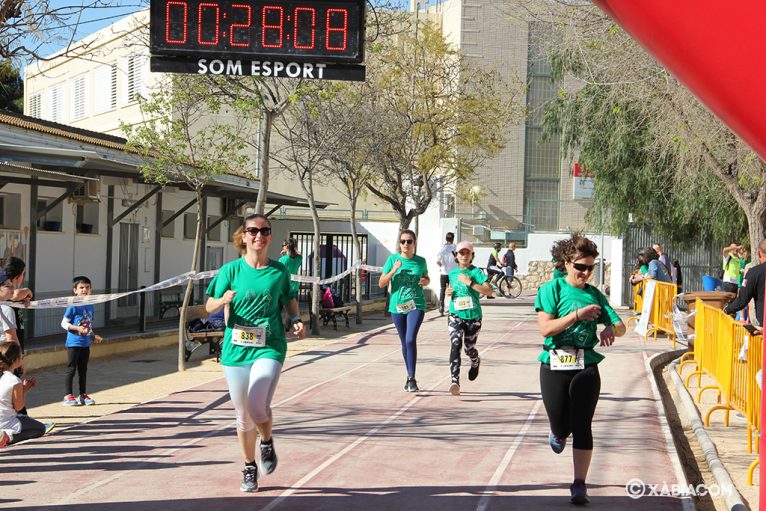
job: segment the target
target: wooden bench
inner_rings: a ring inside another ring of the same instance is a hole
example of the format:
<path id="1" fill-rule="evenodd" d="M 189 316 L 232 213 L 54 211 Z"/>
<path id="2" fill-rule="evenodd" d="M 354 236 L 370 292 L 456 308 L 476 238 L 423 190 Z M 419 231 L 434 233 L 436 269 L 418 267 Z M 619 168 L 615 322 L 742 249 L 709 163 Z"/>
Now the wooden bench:
<path id="1" fill-rule="evenodd" d="M 210 349 L 210 354 L 215 354 L 217 363 L 220 359 L 221 349 L 221 344 L 224 334 L 224 330 L 215 330 L 192 332 L 187 329 L 185 333 L 186 338 L 185 353 L 185 360 L 188 361 L 194 351 L 204 344 L 208 344 Z M 195 319 L 207 319 L 209 315 L 205 308 L 205 305 L 195 305 L 186 307 L 186 319 L 187 325 Z"/>
<path id="2" fill-rule="evenodd" d="M 165 314 L 170 310 L 176 310 L 177 313 L 181 311 L 178 310 L 182 303 L 182 294 L 180 291 L 172 289 L 167 289 L 159 291 L 159 306 L 160 312 L 159 317 L 164 318 Z"/>
<path id="3" fill-rule="evenodd" d="M 327 326 L 331 320 L 336 331 L 337 329 L 337 322 L 339 318 L 344 319 L 346 327 L 350 329 L 349 315 L 352 309 L 351 305 L 332 308 L 320 308 L 319 312 L 319 316 L 324 326 Z"/>

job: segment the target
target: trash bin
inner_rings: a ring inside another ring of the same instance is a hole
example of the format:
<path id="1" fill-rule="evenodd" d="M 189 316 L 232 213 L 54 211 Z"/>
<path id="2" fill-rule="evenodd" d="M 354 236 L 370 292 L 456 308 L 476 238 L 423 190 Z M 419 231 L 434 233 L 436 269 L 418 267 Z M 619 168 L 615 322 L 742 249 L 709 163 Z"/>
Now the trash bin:
<path id="1" fill-rule="evenodd" d="M 716 291 L 720 290 L 724 282 L 716 277 L 707 275 L 702 277 L 702 283 L 704 291 Z"/>
<path id="2" fill-rule="evenodd" d="M 688 314 L 692 314 L 696 308 L 696 300 L 699 299 L 704 303 L 717 308 L 721 309 L 736 297 L 736 294 L 722 291 L 700 291 L 698 292 L 690 292 L 683 295 L 684 301 L 686 301 L 688 308 Z M 687 322 L 689 334 L 694 333 L 694 322 L 697 317 L 691 317 Z M 689 349 L 693 348 L 693 338 L 689 340 Z"/>

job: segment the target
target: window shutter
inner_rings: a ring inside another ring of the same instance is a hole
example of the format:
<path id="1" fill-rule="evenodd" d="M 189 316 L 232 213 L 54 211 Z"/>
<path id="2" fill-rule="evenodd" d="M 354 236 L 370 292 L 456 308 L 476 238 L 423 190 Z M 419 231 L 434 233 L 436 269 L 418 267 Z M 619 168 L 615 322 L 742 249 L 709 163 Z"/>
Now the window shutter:
<path id="1" fill-rule="evenodd" d="M 71 82 L 71 88 L 72 120 L 79 120 L 87 116 L 87 99 L 88 95 L 87 86 L 87 75 L 84 74 L 74 78 Z"/>

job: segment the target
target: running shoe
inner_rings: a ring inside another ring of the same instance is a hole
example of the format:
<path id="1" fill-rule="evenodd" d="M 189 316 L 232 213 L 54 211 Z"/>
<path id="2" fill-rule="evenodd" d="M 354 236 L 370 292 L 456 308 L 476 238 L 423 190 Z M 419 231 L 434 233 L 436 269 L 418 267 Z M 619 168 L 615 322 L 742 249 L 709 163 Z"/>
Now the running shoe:
<path id="1" fill-rule="evenodd" d="M 85 405 L 95 405 L 95 401 L 87 394 L 81 394 L 79 397 L 80 404 Z"/>
<path id="2" fill-rule="evenodd" d="M 417 383 L 414 377 L 410 378 L 408 376 L 404 389 L 407 392 L 418 392 L 419 390 Z"/>
<path id="3" fill-rule="evenodd" d="M 471 365 L 473 366 L 469 369 L 468 375 L 469 381 L 473 381 L 478 377 L 479 371 L 480 362 L 480 358 L 477 358 L 475 366 Z"/>
<path id="4" fill-rule="evenodd" d="M 257 468 L 256 466 L 252 466 L 246 465 L 243 471 L 242 470 L 243 478 L 240 488 L 241 492 L 255 492 L 258 490 L 258 486 L 257 479 L 258 479 Z"/>
<path id="5" fill-rule="evenodd" d="M 584 505 L 590 502 L 587 495 L 587 488 L 584 480 L 580 479 L 575 479 L 573 483 L 570 487 L 571 498 L 571 502 L 576 505 Z"/>
<path id="6" fill-rule="evenodd" d="M 460 387 L 459 382 L 457 379 L 453 379 L 449 388 L 449 392 L 454 396 L 459 396 L 460 394 Z"/>
<path id="7" fill-rule="evenodd" d="M 81 405 L 80 400 L 71 394 L 67 394 L 63 400 L 63 404 L 67 406 L 77 406 Z"/>
<path id="8" fill-rule="evenodd" d="M 564 449 L 566 445 L 566 438 L 560 439 L 555 436 L 553 432 L 549 432 L 549 443 L 551 448 L 556 454 L 560 454 Z"/>
<path id="9" fill-rule="evenodd" d="M 273 436 L 271 440 L 268 444 L 261 442 L 260 447 L 261 461 L 261 465 L 264 475 L 271 474 L 276 469 L 278 460 L 274 447 Z"/>
<path id="10" fill-rule="evenodd" d="M 46 422 L 48 423 L 44 423 L 44 429 L 45 427 L 44 434 L 44 435 L 48 435 L 55 427 L 55 423 L 51 422 Z"/>

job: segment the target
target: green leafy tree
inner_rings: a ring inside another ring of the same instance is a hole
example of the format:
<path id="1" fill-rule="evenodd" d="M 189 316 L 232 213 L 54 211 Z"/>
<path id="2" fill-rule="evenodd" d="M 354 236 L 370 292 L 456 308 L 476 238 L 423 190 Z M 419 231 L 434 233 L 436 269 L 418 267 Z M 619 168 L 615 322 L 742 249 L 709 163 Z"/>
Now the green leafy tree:
<path id="1" fill-rule="evenodd" d="M 23 81 L 18 70 L 10 60 L 0 61 L 0 109 L 21 113 L 23 112 Z"/>
<path id="2" fill-rule="evenodd" d="M 766 192 L 763 188 L 766 164 L 698 101 L 693 95 L 602 12 L 593 5 L 560 0 L 546 3 L 518 0 L 512 4 L 523 9 L 525 17 L 547 21 L 555 33 L 544 49 L 557 79 L 566 78 L 567 85 L 546 109 L 545 123 L 548 133 L 559 130 L 564 150 L 585 165 L 595 177 L 595 201 L 588 215 L 591 226 L 597 226 L 603 219 L 607 227 L 616 232 L 623 232 L 630 216 L 679 242 L 690 242 L 704 235 L 723 242 L 750 238 L 753 248 L 766 234 Z"/>
<path id="3" fill-rule="evenodd" d="M 517 112 L 516 97 L 520 89 L 510 87 L 500 79 L 498 73 L 473 67 L 451 46 L 437 27 L 431 23 L 413 20 L 411 29 L 381 42 L 368 52 L 369 109 L 375 118 L 374 151 L 370 164 L 374 171 L 374 179 L 365 185 L 371 193 L 389 204 L 398 215 L 400 228 L 408 228 L 413 219 L 425 212 L 437 192 L 471 175 L 483 160 L 497 153 L 504 145 L 504 128 Z"/>
<path id="4" fill-rule="evenodd" d="M 238 118 L 219 115 L 225 106 L 220 97 L 212 92 L 207 81 L 194 75 L 173 75 L 166 87 L 140 102 L 144 120 L 143 124 L 132 126 L 122 124 L 128 139 L 128 145 L 140 151 L 146 162 L 140 169 L 146 181 L 164 185 L 181 182 L 194 191 L 197 201 L 197 223 L 190 271 L 200 271 L 198 264 L 202 229 L 206 224 L 201 215 L 201 205 L 205 197 L 205 187 L 215 175 L 237 172 L 245 162 L 242 139 L 250 134 L 251 125 L 244 122 L 237 124 Z M 186 307 L 190 302 L 194 282 L 189 281 L 184 295 L 179 322 L 179 343 L 178 364 L 179 372 L 185 369 L 185 343 Z"/>

